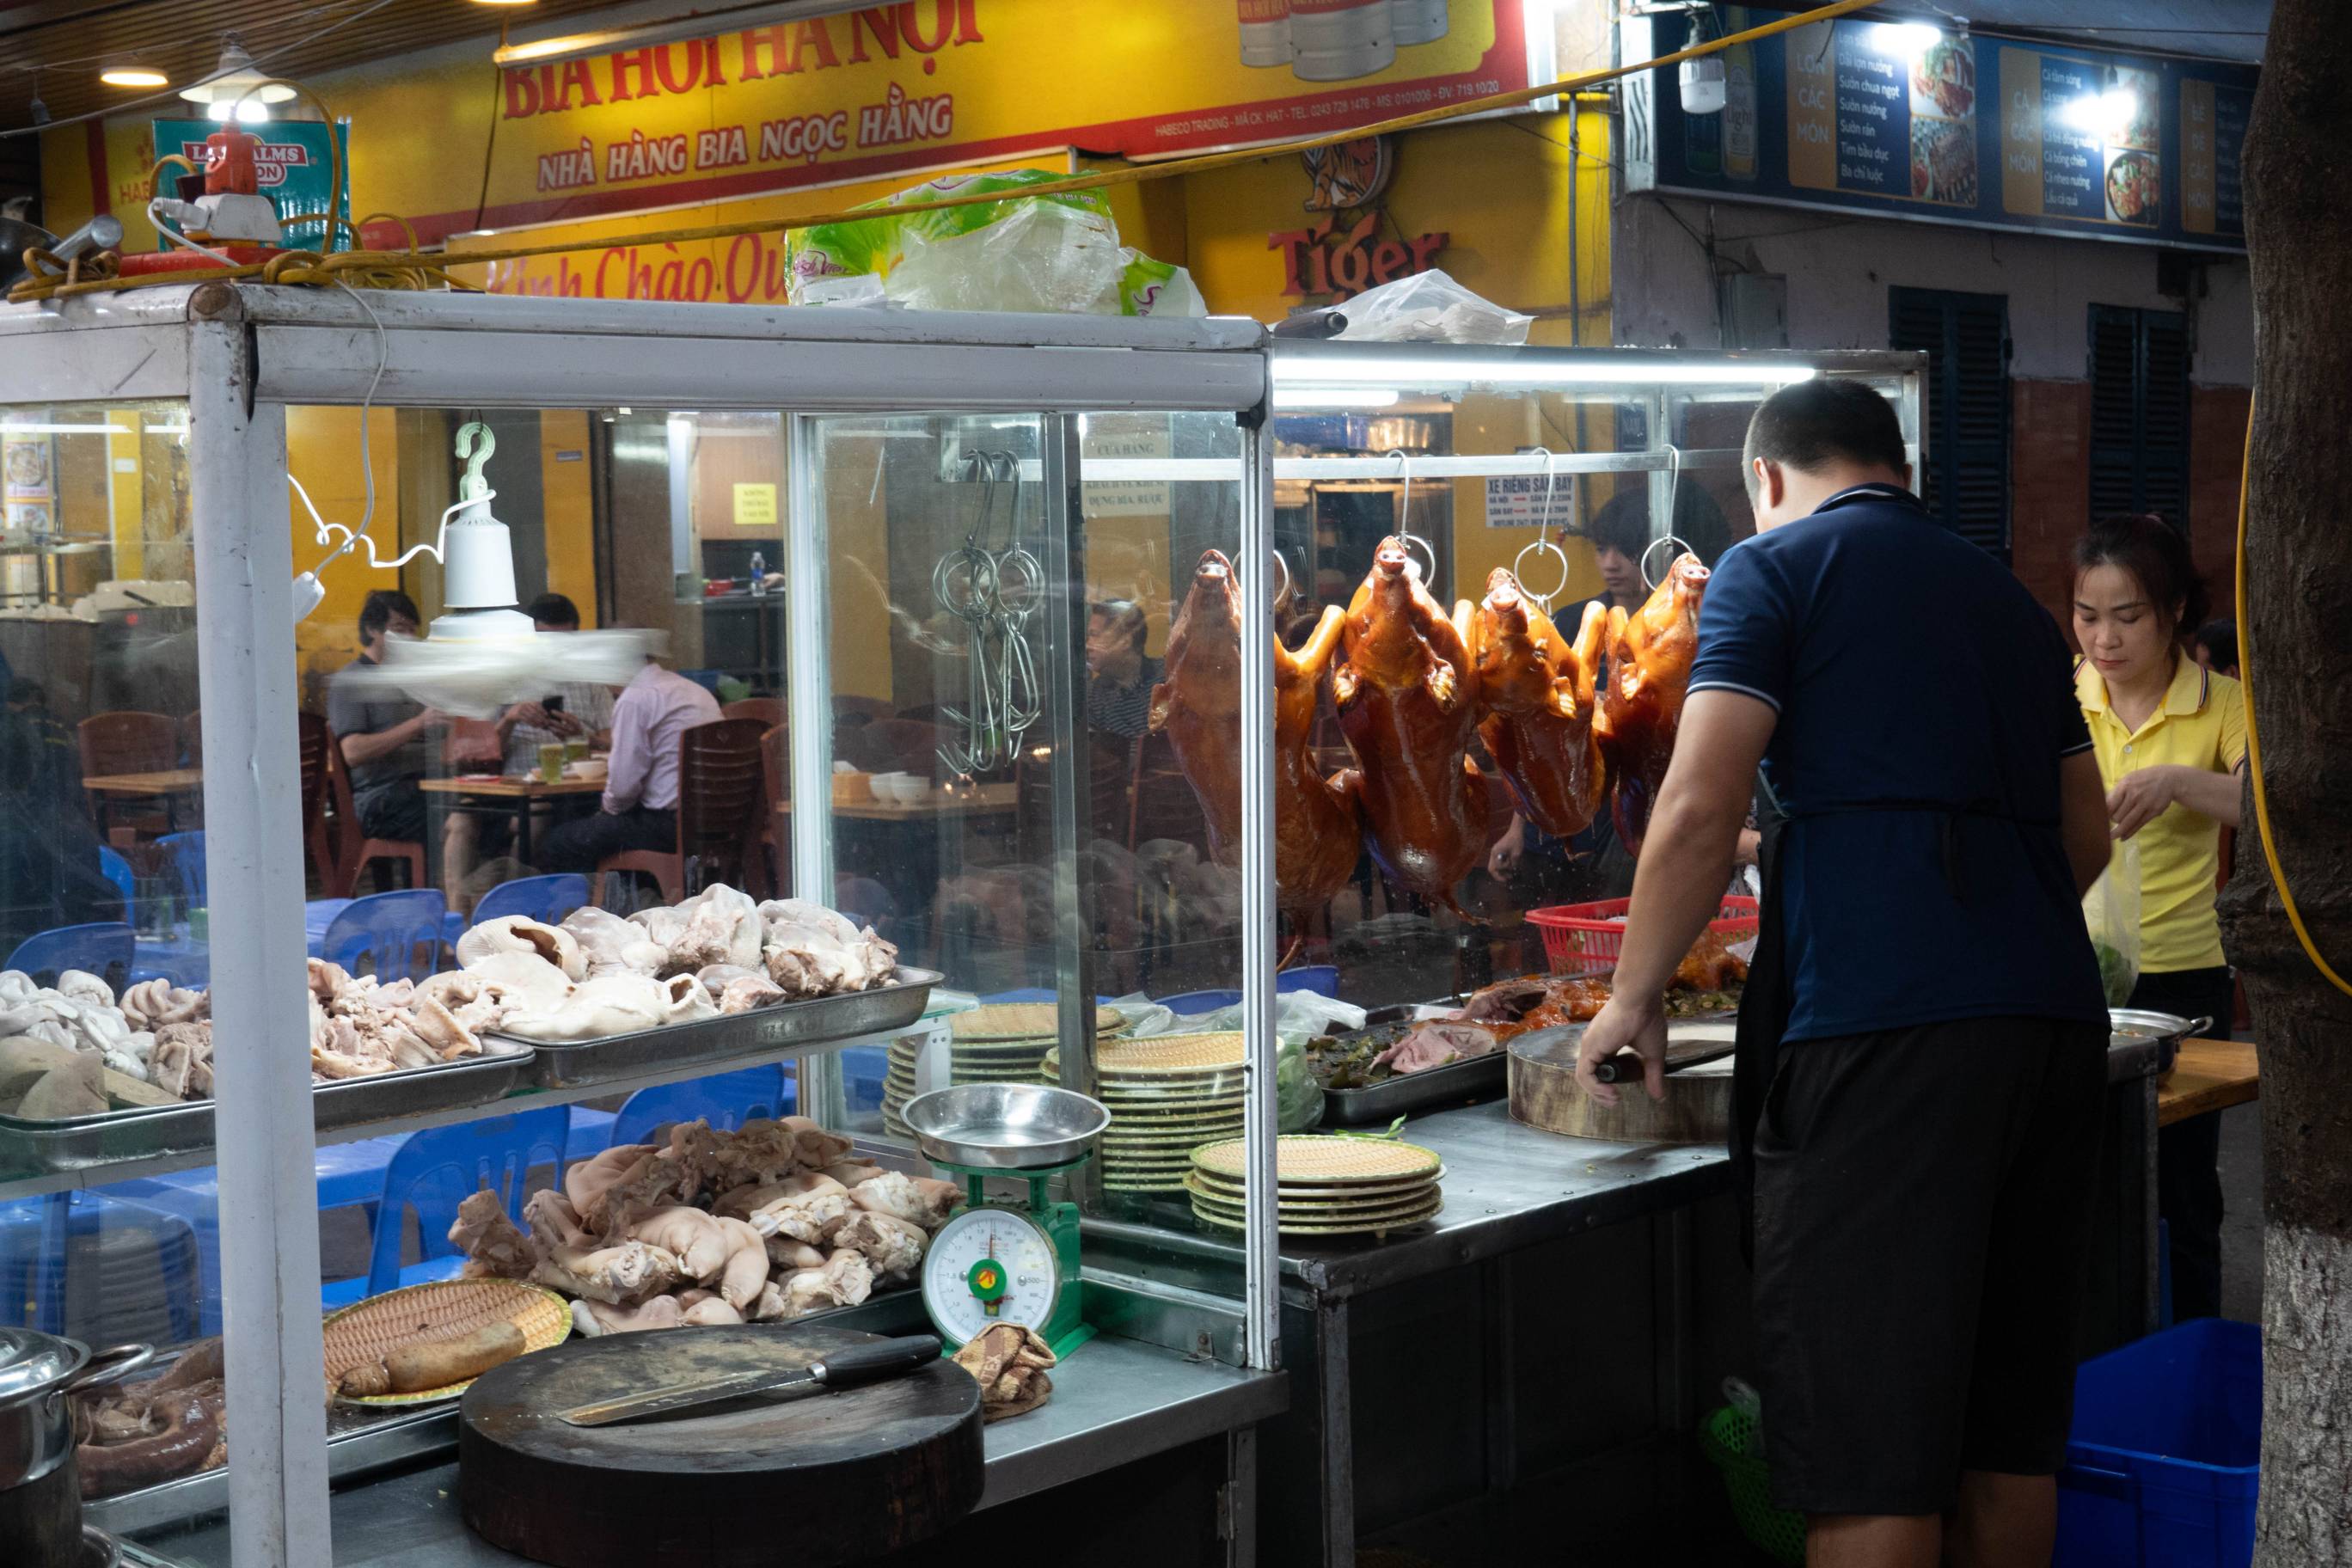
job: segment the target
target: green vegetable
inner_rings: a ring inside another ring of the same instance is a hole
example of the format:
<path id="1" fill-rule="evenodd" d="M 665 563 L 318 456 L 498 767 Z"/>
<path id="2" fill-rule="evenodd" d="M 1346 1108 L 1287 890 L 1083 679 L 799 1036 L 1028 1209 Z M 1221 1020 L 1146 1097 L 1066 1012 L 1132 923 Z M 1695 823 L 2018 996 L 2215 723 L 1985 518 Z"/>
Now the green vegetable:
<path id="1" fill-rule="evenodd" d="M 2104 991 L 2110 1006 L 2124 1005 L 2136 985 L 2137 976 L 2137 964 L 2111 943 L 2095 939 L 2093 944 L 2101 974 Z"/>

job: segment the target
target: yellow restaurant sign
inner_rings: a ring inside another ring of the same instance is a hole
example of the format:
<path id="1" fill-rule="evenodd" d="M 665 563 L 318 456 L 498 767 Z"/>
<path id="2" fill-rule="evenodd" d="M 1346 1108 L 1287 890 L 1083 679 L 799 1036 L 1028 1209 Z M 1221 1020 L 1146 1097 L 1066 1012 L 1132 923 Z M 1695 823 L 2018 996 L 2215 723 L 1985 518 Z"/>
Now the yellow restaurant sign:
<path id="1" fill-rule="evenodd" d="M 1016 162 L 1052 149 L 1142 158 L 1328 131 L 1531 83 L 1549 53 L 1531 45 L 1524 0 L 1451 0 L 1440 35 L 1414 44 L 1347 43 L 1388 0 L 1290 0 L 1288 26 L 1309 42 L 1338 40 L 1309 59 L 1272 66 L 1244 65 L 1243 14 L 1268 10 L 1263 0 L 1171 0 L 1171 4 L 1073 5 L 1063 0 L 906 0 L 898 4 L 572 59 L 511 65 L 502 71 L 480 203 L 418 219 L 422 237 L 718 202 L 961 165 Z M 435 135 L 429 127 L 361 122 L 353 140 Z M 463 166 L 467 157 L 438 143 L 416 155 Z"/>

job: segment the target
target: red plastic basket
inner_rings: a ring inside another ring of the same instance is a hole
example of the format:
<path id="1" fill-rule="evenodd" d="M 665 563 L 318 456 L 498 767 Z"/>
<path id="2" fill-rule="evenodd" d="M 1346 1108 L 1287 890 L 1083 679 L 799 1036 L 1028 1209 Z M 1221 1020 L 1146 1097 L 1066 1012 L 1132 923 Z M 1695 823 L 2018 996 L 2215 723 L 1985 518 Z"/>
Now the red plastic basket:
<path id="1" fill-rule="evenodd" d="M 1610 973 L 1616 967 L 1624 931 L 1622 917 L 1631 905 L 1630 898 L 1538 909 L 1527 912 L 1526 919 L 1541 931 L 1549 964 L 1553 973 L 1581 975 Z M 1757 936 L 1760 919 L 1758 900 L 1743 896 L 1725 896 L 1718 917 L 1710 922 L 1710 930 L 1727 945 Z"/>

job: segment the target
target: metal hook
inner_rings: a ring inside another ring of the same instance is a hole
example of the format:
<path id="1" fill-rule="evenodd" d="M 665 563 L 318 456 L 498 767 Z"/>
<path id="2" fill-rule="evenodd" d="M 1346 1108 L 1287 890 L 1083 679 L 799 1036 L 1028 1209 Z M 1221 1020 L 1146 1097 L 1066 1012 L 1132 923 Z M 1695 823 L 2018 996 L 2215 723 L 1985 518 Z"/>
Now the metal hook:
<path id="1" fill-rule="evenodd" d="M 1557 479 L 1556 457 L 1546 448 L 1538 447 L 1532 449 L 1545 457 L 1547 485 L 1543 508 L 1538 520 L 1536 539 L 1518 552 L 1512 564 L 1513 574 L 1548 615 L 1555 596 L 1566 590 L 1572 568 L 1563 550 L 1550 540 L 1549 526 Z M 1528 588 L 1520 565 L 1531 550 L 1540 555 L 1547 552 L 1558 557 L 1561 579 L 1552 590 L 1538 595 Z"/>
<path id="2" fill-rule="evenodd" d="M 468 501 L 485 500 L 489 487 L 482 470 L 496 450 L 496 435 L 485 422 L 470 421 L 460 426 L 455 440 L 456 456 L 467 465 L 457 489 L 461 500 Z"/>
<path id="3" fill-rule="evenodd" d="M 1391 448 L 1384 455 L 1397 461 L 1402 482 L 1402 491 L 1399 508 L 1399 536 L 1410 538 L 1410 510 L 1412 478 L 1408 455 L 1402 448 Z"/>

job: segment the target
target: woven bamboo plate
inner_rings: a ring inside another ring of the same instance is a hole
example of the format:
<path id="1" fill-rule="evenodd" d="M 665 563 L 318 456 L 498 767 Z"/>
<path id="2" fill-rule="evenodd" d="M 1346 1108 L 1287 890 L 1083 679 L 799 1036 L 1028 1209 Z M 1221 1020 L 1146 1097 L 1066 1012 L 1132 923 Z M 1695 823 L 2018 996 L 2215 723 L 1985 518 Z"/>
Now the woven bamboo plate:
<path id="1" fill-rule="evenodd" d="M 1350 1235 L 1380 1235 L 1424 1223 L 1443 1211 L 1442 1201 L 1433 1200 L 1423 1211 L 1406 1216 L 1328 1224 L 1293 1223 L 1284 1216 L 1277 1216 L 1277 1230 L 1284 1235 L 1331 1237 Z M 1245 1227 L 1239 1220 L 1203 1211 L 1195 1203 L 1193 1213 L 1200 1221 L 1219 1229 L 1240 1231 Z"/>
<path id="2" fill-rule="evenodd" d="M 1109 1038 L 1097 1042 L 1097 1070 L 1104 1078 L 1136 1077 L 1155 1080 L 1172 1073 L 1181 1075 L 1240 1068 L 1244 1058 L 1244 1037 L 1238 1030 L 1192 1035 L 1154 1037 L 1139 1039 Z M 1046 1053 L 1049 1060 L 1059 1063 L 1059 1047 Z"/>
<path id="3" fill-rule="evenodd" d="M 1059 1005 L 1055 1003 L 1021 1003 L 1013 1004 L 987 1004 L 949 1016 L 950 1032 L 958 1042 L 972 1041 L 1052 1040 L 1059 1035 Z M 1129 1026 L 1125 1016 L 1113 1008 L 1098 1006 L 1095 1020 L 1097 1037 L 1121 1032 Z"/>
<path id="4" fill-rule="evenodd" d="M 1328 1185 L 1314 1186 L 1277 1184 L 1277 1195 L 1284 1204 L 1331 1203 L 1422 1193 L 1431 1190 L 1444 1175 L 1443 1167 L 1430 1177 L 1404 1179 L 1391 1184 L 1364 1184 L 1336 1187 Z M 1192 1173 L 1194 1190 L 1213 1197 L 1237 1201 L 1244 1191 L 1239 1179 L 1214 1175 L 1196 1167 Z"/>
<path id="5" fill-rule="evenodd" d="M 1154 1152 L 1190 1153 L 1194 1149 L 1228 1140 L 1232 1135 L 1231 1130 L 1222 1125 L 1200 1130 L 1180 1129 L 1159 1133 L 1126 1135 L 1116 1139 L 1106 1133 L 1101 1142 L 1104 1148 L 1116 1152 L 1149 1153 Z"/>
<path id="6" fill-rule="evenodd" d="M 1147 1161 L 1106 1157 L 1104 1161 L 1105 1180 L 1117 1182 L 1149 1180 L 1181 1185 L 1186 1172 L 1181 1159 L 1175 1162 Z"/>
<path id="7" fill-rule="evenodd" d="M 493 1279 L 444 1280 L 398 1289 L 339 1310 L 324 1320 L 326 1378 L 331 1388 L 353 1368 L 407 1346 L 456 1338 L 500 1321 L 511 1321 L 525 1333 L 525 1354 L 561 1344 L 570 1334 L 572 1321 L 569 1302 L 550 1289 L 520 1281 Z M 415 1393 L 358 1397 L 335 1395 L 340 1404 L 387 1407 L 428 1404 L 462 1394 L 471 1379 L 446 1386 Z"/>
<path id="8" fill-rule="evenodd" d="M 1342 1223 L 1360 1218 L 1381 1218 L 1419 1210 L 1442 1195 L 1437 1188 L 1429 1187 L 1413 1194 L 1384 1195 L 1377 1199 L 1358 1203 L 1328 1203 L 1303 1205 L 1286 1199 L 1277 1202 L 1277 1213 L 1285 1223 Z M 1188 1180 L 1187 1188 L 1193 1195 L 1194 1206 L 1238 1218 L 1244 1211 L 1240 1201 L 1205 1194 L 1198 1185 Z"/>
<path id="9" fill-rule="evenodd" d="M 1390 1183 L 1412 1177 L 1429 1177 L 1442 1168 L 1443 1162 L 1434 1152 L 1418 1145 L 1388 1140 L 1297 1134 L 1276 1139 L 1276 1174 L 1279 1184 L 1349 1184 L 1363 1183 Z M 1237 1179 L 1244 1174 L 1245 1152 L 1243 1143 L 1237 1140 L 1196 1152 L 1195 1164 L 1211 1173 Z"/>

